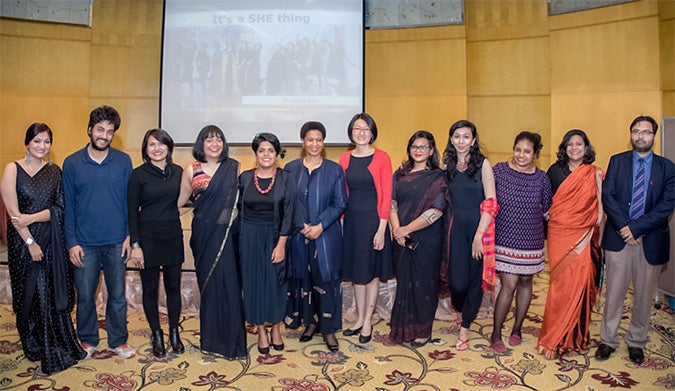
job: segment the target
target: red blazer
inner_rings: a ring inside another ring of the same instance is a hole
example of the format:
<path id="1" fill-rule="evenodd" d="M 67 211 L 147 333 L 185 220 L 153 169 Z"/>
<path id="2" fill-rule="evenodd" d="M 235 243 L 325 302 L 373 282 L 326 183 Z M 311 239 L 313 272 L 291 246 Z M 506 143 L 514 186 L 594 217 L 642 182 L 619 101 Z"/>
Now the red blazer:
<path id="1" fill-rule="evenodd" d="M 374 180 L 377 196 L 377 206 L 380 219 L 388 220 L 392 201 L 392 170 L 391 159 L 387 153 L 379 149 L 375 149 L 372 161 L 368 168 Z M 339 163 L 345 172 L 349 166 L 351 151 L 347 151 L 340 156 Z M 349 187 L 347 184 L 347 194 L 349 194 Z"/>

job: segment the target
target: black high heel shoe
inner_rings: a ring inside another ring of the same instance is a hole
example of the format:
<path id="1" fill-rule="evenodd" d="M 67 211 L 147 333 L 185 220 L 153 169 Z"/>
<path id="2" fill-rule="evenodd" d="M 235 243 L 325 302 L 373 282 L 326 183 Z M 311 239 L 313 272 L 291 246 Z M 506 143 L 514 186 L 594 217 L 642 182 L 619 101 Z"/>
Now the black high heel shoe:
<path id="1" fill-rule="evenodd" d="M 173 352 L 180 354 L 184 353 L 185 348 L 181 340 L 179 335 L 178 328 L 170 328 L 169 331 L 169 339 Z"/>
<path id="2" fill-rule="evenodd" d="M 299 339 L 299 341 L 303 343 L 311 341 L 313 337 L 317 332 L 319 328 L 314 324 L 310 324 L 301 335 Z"/>
<path id="3" fill-rule="evenodd" d="M 339 351 L 339 345 L 334 333 L 324 335 L 324 340 L 328 349 L 332 352 L 336 352 Z"/>
<path id="4" fill-rule="evenodd" d="M 349 329 L 349 328 L 343 331 L 343 335 L 348 337 L 358 335 L 356 334 L 360 334 L 362 327 L 360 327 L 356 329 Z"/>
<path id="5" fill-rule="evenodd" d="M 271 346 L 275 349 L 273 350 L 279 351 L 283 351 L 285 347 L 283 340 L 282 341 L 280 344 L 275 344 L 273 341 L 273 336 L 271 339 Z"/>
<path id="6" fill-rule="evenodd" d="M 370 335 L 365 336 L 359 333 L 359 343 L 363 344 L 367 343 L 371 341 L 372 337 L 372 330 Z"/>
<path id="7" fill-rule="evenodd" d="M 258 351 L 261 355 L 265 355 L 269 354 L 270 351 L 269 340 L 268 338 L 268 346 L 264 347 L 261 347 L 260 344 L 260 335 L 258 338 L 258 345 L 257 347 Z"/>
<path id="8" fill-rule="evenodd" d="M 410 346 L 416 348 L 420 348 L 424 346 L 431 341 L 431 336 L 425 340 L 420 342 L 416 340 L 414 340 L 410 342 Z"/>
<path id="9" fill-rule="evenodd" d="M 164 357 L 166 354 L 166 352 L 163 340 L 163 332 L 160 328 L 159 330 L 153 330 L 151 336 L 152 353 L 155 357 L 160 358 Z"/>

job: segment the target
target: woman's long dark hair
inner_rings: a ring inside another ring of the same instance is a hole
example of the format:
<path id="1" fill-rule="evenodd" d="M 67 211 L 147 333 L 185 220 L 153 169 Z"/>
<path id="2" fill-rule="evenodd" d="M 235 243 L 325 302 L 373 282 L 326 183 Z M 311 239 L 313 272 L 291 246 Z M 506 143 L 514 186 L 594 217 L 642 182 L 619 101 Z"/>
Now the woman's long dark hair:
<path id="1" fill-rule="evenodd" d="M 469 128 L 475 140 L 474 144 L 470 146 L 468 163 L 466 172 L 469 177 L 473 178 L 476 173 L 481 169 L 485 157 L 480 150 L 480 144 L 476 126 L 471 122 L 467 120 L 459 120 L 452 125 L 449 131 L 448 141 L 443 156 L 443 162 L 446 167 L 446 172 L 449 179 L 452 180 L 455 176 L 457 172 L 456 165 L 457 167 L 458 156 L 455 148 L 452 144 L 452 137 L 457 129 L 465 127 Z"/>
<path id="2" fill-rule="evenodd" d="M 429 142 L 429 146 L 433 149 L 433 153 L 426 162 L 426 169 L 429 170 L 435 169 L 439 167 L 439 156 L 436 147 L 435 140 L 432 134 L 425 130 L 417 130 L 410 138 L 408 142 L 406 151 L 407 151 L 408 160 L 404 162 L 399 170 L 397 170 L 397 177 L 401 177 L 409 174 L 414 167 L 414 161 L 411 155 L 410 149 L 415 140 L 422 138 L 427 140 Z"/>

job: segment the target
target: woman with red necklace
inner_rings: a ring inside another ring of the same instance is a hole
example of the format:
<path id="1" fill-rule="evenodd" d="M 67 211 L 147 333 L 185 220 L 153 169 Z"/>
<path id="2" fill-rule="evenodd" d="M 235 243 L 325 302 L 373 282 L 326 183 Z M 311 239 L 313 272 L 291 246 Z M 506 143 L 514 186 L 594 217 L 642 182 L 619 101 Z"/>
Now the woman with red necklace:
<path id="1" fill-rule="evenodd" d="M 270 345 L 277 351 L 285 349 L 281 333 L 281 324 L 286 313 L 288 262 L 286 258 L 287 252 L 287 239 L 296 229 L 294 214 L 295 193 L 290 174 L 277 166 L 277 157 L 283 157 L 284 153 L 277 137 L 270 133 L 258 133 L 252 143 L 252 148 L 256 155 L 257 168 L 243 172 L 240 176 L 238 209 L 239 213 L 239 253 L 241 265 L 245 320 L 258 328 L 258 353 L 265 355 L 269 353 Z M 271 324 L 271 341 L 268 339 L 266 323 Z"/>

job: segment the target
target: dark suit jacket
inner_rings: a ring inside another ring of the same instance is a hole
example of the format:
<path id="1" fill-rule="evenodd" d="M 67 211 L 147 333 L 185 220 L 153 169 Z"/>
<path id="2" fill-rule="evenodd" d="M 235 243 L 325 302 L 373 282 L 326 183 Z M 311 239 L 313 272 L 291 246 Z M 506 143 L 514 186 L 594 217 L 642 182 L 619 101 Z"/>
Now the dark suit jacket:
<path id="1" fill-rule="evenodd" d="M 668 263 L 670 242 L 668 219 L 675 206 L 675 165 L 670 160 L 654 154 L 645 202 L 645 214 L 634 221 L 630 219 L 629 214 L 632 195 L 633 175 L 632 151 L 627 151 L 611 157 L 603 185 L 602 198 L 604 210 L 607 215 L 607 221 L 604 232 L 602 246 L 605 250 L 618 251 L 624 248 L 625 244 L 619 233 L 620 229 L 628 225 L 634 237 L 642 239 L 646 260 L 653 265 Z"/>

